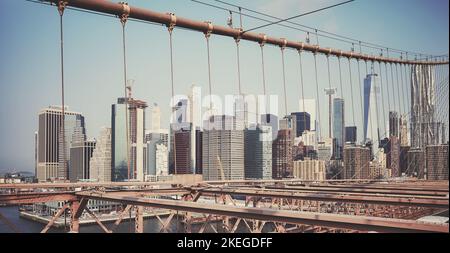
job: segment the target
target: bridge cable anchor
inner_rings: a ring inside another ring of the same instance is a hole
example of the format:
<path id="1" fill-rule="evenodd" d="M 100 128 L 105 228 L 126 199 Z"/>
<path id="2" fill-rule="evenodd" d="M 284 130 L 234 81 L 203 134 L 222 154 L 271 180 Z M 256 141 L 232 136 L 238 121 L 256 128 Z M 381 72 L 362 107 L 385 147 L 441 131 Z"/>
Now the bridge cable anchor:
<path id="1" fill-rule="evenodd" d="M 120 23 L 121 21 L 122 26 L 126 26 L 125 25 L 128 19 L 130 12 L 130 6 L 129 8 L 128 3 L 124 2 L 119 2 L 119 4 L 121 4 L 123 9 L 123 13 L 122 14 L 119 18 L 120 18 Z"/>
<path id="2" fill-rule="evenodd" d="M 177 21 L 176 15 L 173 13 L 168 13 L 166 14 L 170 15 L 170 20 L 168 25 L 167 26 L 169 32 L 171 35 L 176 25 Z"/>

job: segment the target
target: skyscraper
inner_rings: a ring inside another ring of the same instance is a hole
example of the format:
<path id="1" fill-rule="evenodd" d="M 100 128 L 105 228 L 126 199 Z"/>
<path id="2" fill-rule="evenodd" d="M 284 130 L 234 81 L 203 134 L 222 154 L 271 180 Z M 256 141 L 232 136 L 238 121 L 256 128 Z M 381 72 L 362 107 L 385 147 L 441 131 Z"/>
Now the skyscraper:
<path id="1" fill-rule="evenodd" d="M 389 136 L 392 136 L 399 137 L 399 120 L 398 113 L 394 111 L 390 111 L 389 114 Z"/>
<path id="2" fill-rule="evenodd" d="M 233 127 L 234 117 L 226 115 L 214 115 L 205 123 L 207 124 L 203 133 L 202 146 L 203 144 L 203 155 L 202 159 L 203 163 L 203 180 L 240 180 L 244 179 L 244 168 L 245 164 L 244 153 L 244 130 L 237 130 Z"/>
<path id="3" fill-rule="evenodd" d="M 357 137 L 357 127 L 355 126 L 347 126 L 349 127 L 345 127 L 345 142 L 356 143 Z"/>
<path id="4" fill-rule="evenodd" d="M 272 130 L 272 140 L 275 140 L 277 136 L 279 127 L 279 121 L 277 116 L 272 114 L 263 114 L 259 117 L 261 117 L 261 125 L 268 126 L 270 126 Z"/>
<path id="5" fill-rule="evenodd" d="M 287 128 L 283 128 L 278 131 L 277 139 L 273 141 L 272 148 L 272 177 L 276 179 L 292 177 L 293 173 L 292 168 L 293 164 L 292 149 L 292 139 L 291 135 L 293 134 L 291 129 Z"/>
<path id="6" fill-rule="evenodd" d="M 111 154 L 112 156 L 111 147 L 111 128 L 104 127 L 101 130 L 99 138 L 93 151 L 92 156 L 90 160 L 90 179 L 97 180 L 100 182 L 110 182 L 112 177 L 111 166 L 112 159 Z"/>
<path id="7" fill-rule="evenodd" d="M 72 145 L 70 149 L 70 154 L 69 177 L 70 182 L 76 182 L 83 179 L 90 179 L 90 161 L 94 148 L 95 150 L 96 140 L 86 140 L 88 141 L 78 142 Z"/>
<path id="8" fill-rule="evenodd" d="M 245 130 L 245 178 L 248 179 L 272 179 L 272 131 L 270 126 L 257 125 L 259 126 L 254 127 Z"/>
<path id="9" fill-rule="evenodd" d="M 400 137 L 400 145 L 403 147 L 409 146 L 409 144 L 408 137 L 409 139 L 408 132 L 408 123 L 405 115 L 402 115 L 400 118 L 400 125 L 399 129 Z"/>
<path id="10" fill-rule="evenodd" d="M 129 97 L 127 98 L 118 98 L 117 104 L 112 104 L 112 115 L 111 119 L 112 133 L 112 181 L 122 181 L 131 179 L 135 179 L 140 181 L 144 181 L 144 171 L 145 167 L 144 160 L 146 146 L 145 141 L 145 109 L 147 106 L 146 102 Z M 126 110 L 128 110 L 128 121 L 126 118 Z"/>
<path id="11" fill-rule="evenodd" d="M 370 160 L 371 152 L 369 148 L 361 146 L 353 145 L 346 145 L 344 148 L 344 164 L 343 179 L 368 179 L 370 175 Z"/>
<path id="12" fill-rule="evenodd" d="M 191 138 L 191 132 L 192 132 L 190 123 L 186 123 L 181 126 L 178 124 L 177 130 L 173 130 L 170 142 L 171 144 L 169 173 L 174 174 L 193 174 L 194 172 L 192 169 L 192 162 L 191 145 L 192 147 Z M 171 129 L 175 129 L 174 125 L 173 123 Z"/>
<path id="13" fill-rule="evenodd" d="M 169 156 L 168 149 L 168 130 L 160 129 L 156 131 L 149 131 L 146 133 L 147 149 L 147 168 L 146 175 L 158 175 L 162 173 L 168 174 L 168 166 L 167 164 Z"/>
<path id="14" fill-rule="evenodd" d="M 318 131 L 316 128 L 319 123 L 319 119 L 317 117 L 317 112 L 316 107 L 317 109 L 316 99 L 300 99 L 299 102 L 299 111 L 301 112 L 305 112 L 309 113 L 310 117 L 310 130 L 313 131 Z"/>
<path id="15" fill-rule="evenodd" d="M 448 151 L 449 145 L 447 144 L 443 144 L 439 145 L 430 145 L 426 147 L 426 157 L 427 179 L 430 180 L 449 180 L 449 162 L 448 155 L 449 155 Z"/>
<path id="16" fill-rule="evenodd" d="M 311 117 L 309 113 L 307 112 L 294 112 L 292 113 L 291 114 L 292 118 L 293 128 L 295 135 L 294 137 L 297 137 L 302 135 L 304 131 L 309 130 L 307 131 L 311 131 Z"/>
<path id="17" fill-rule="evenodd" d="M 335 159 L 337 160 L 341 160 L 342 158 L 342 150 L 344 145 L 345 135 L 345 120 L 344 99 L 340 98 L 334 98 L 333 103 L 333 136 L 336 140 L 335 155 Z"/>
<path id="18" fill-rule="evenodd" d="M 326 179 L 326 174 L 325 161 L 317 160 L 306 159 L 302 161 L 294 161 L 293 164 L 293 176 L 296 178 L 304 180 L 313 180 L 322 181 Z"/>
<path id="19" fill-rule="evenodd" d="M 390 147 L 390 151 L 387 155 L 387 168 L 391 169 L 392 177 L 397 177 L 401 176 L 400 159 L 400 143 L 398 137 L 394 136 L 391 136 L 389 141 Z"/>
<path id="20" fill-rule="evenodd" d="M 408 164 L 407 173 L 408 176 L 419 177 L 417 178 L 424 179 L 425 177 L 425 159 L 424 151 L 420 148 L 411 148 L 407 153 L 407 160 Z"/>
<path id="21" fill-rule="evenodd" d="M 380 141 L 379 127 L 378 118 L 378 107 L 381 106 L 381 99 L 379 83 L 377 74 L 368 74 L 364 80 L 364 141 L 367 142 L 371 140 L 375 148 L 378 148 Z"/>
<path id="22" fill-rule="evenodd" d="M 154 103 L 152 107 L 151 114 L 151 130 L 154 131 L 158 131 L 161 127 L 161 112 L 160 108 L 157 103 Z"/>
<path id="23" fill-rule="evenodd" d="M 59 106 L 51 106 L 44 109 L 39 112 L 39 124 L 37 140 L 38 145 L 37 150 L 37 172 L 36 176 L 39 181 L 45 181 L 48 179 L 53 178 L 68 179 L 69 173 L 70 148 L 74 142 L 85 141 L 85 125 L 84 116 L 77 112 L 69 111 L 67 107 L 65 108 L 64 127 L 65 143 L 64 145 L 65 149 L 63 152 L 62 131 L 61 127 L 62 117 L 62 108 Z"/>

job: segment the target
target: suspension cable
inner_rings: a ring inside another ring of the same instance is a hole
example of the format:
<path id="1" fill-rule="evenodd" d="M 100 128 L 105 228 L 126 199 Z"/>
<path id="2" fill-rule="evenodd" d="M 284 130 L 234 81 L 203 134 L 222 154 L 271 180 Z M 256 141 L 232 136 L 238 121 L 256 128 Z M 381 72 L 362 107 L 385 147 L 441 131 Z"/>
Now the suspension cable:
<path id="1" fill-rule="evenodd" d="M 341 57 L 338 57 L 339 74 L 340 82 L 340 91 L 341 95 L 340 93 L 342 99 L 344 99 L 344 94 L 342 80 L 341 64 Z"/>
<path id="2" fill-rule="evenodd" d="M 388 95 L 388 109 L 389 107 L 388 113 L 388 115 L 391 110 L 392 112 L 392 108 L 390 102 L 391 99 L 390 98 L 389 85 L 390 87 L 389 83 L 388 72 L 387 63 L 383 63 L 385 64 L 386 84 L 387 88 L 386 91 Z"/>
<path id="3" fill-rule="evenodd" d="M 351 61 L 349 57 L 348 59 L 349 72 L 350 84 L 351 97 L 352 109 L 352 116 L 353 126 L 356 126 L 355 121 L 355 114 L 354 105 L 353 88 L 352 76 L 351 65 Z"/>
<path id="4" fill-rule="evenodd" d="M 303 71 L 302 68 L 302 50 L 298 50 L 299 58 L 300 77 L 301 92 L 303 111 L 303 117 L 304 125 L 304 129 L 306 129 L 306 110 L 305 106 L 304 89 Z"/>
<path id="5" fill-rule="evenodd" d="M 61 110 L 62 113 L 60 125 L 62 138 L 62 145 L 60 155 L 62 158 L 62 172 L 65 178 L 67 177 L 66 162 L 65 128 L 65 105 L 64 82 L 64 51 L 63 28 L 63 16 L 66 4 L 68 4 L 64 1 L 60 1 L 58 4 L 58 10 L 60 17 L 60 53 L 61 75 L 61 100 L 62 106 Z M 60 173 L 57 173 L 57 176 L 60 177 Z M 57 160 L 60 160 L 57 162 L 61 162 L 61 158 Z"/>
<path id="6" fill-rule="evenodd" d="M 364 105 L 363 96 L 363 85 L 358 85 L 359 89 L 360 99 L 360 106 L 363 126 L 364 126 L 364 108 L 363 103 Z M 361 82 L 360 62 L 360 61 L 361 60 L 357 59 L 357 63 L 358 77 L 358 83 Z M 364 138 L 364 132 L 362 136 L 363 136 L 363 141 L 365 141 Z M 364 77 L 363 80 L 364 82 Z"/>
<path id="7" fill-rule="evenodd" d="M 377 86 L 375 86 L 374 91 L 375 100 L 376 124 L 377 127 L 376 132 L 378 139 L 377 147 L 379 147 L 380 136 L 379 125 L 379 107 L 378 103 L 380 102 L 378 98 L 379 89 L 377 89 Z M 372 65 L 371 67 L 373 75 L 374 73 L 374 63 L 372 60 Z M 375 83 L 376 85 L 376 82 Z"/>
<path id="8" fill-rule="evenodd" d="M 242 95 L 241 84 L 240 64 L 240 52 L 239 48 L 240 36 L 236 37 L 235 40 L 236 44 L 237 60 L 238 84 L 238 89 L 239 95 Z"/>
<path id="9" fill-rule="evenodd" d="M 381 62 L 378 62 L 379 67 L 380 79 L 380 84 L 381 96 L 381 100 L 384 102 L 384 101 L 383 96 L 384 98 L 383 91 L 383 80 L 381 68 Z M 383 102 L 382 110 L 383 108 L 383 122 L 384 134 L 386 134 L 386 118 L 385 105 Z"/>
<path id="10" fill-rule="evenodd" d="M 400 96 L 400 85 L 398 75 L 398 70 L 397 66 L 399 65 L 395 64 L 395 72 L 397 83 L 397 95 L 399 106 L 399 115 L 401 115 L 403 110 L 402 109 L 402 104 Z"/>
<path id="11" fill-rule="evenodd" d="M 317 63 L 317 53 L 315 52 L 313 53 L 314 57 L 315 77 L 316 86 L 316 90 L 317 102 L 316 102 L 318 109 L 318 114 L 319 124 L 317 124 L 319 128 L 319 141 L 323 140 L 322 139 L 321 122 L 320 110 L 319 95 L 319 85 L 318 80 Z"/>
<path id="12" fill-rule="evenodd" d="M 391 82 L 392 93 L 394 105 L 393 110 L 396 111 L 397 109 L 396 101 L 395 96 L 394 81 L 393 72 L 392 65 L 390 62 L 389 64 L 391 75 L 392 84 Z"/>
<path id="13" fill-rule="evenodd" d="M 266 87 L 265 71 L 264 56 L 264 49 L 265 39 L 261 42 L 260 43 L 261 59 L 262 73 L 262 77 L 263 91 L 265 107 L 266 118 L 265 123 L 269 123 L 270 119 L 270 117 L 268 109 L 268 105 Z M 266 38 L 265 34 L 264 37 L 265 38 Z"/>
<path id="14" fill-rule="evenodd" d="M 123 58 L 124 80 L 124 85 L 125 107 L 125 111 L 126 139 L 127 145 L 126 143 L 127 155 L 127 175 L 128 179 L 129 179 L 133 178 L 132 173 L 134 176 L 134 171 L 133 174 L 131 170 L 130 151 L 131 153 L 130 147 L 130 143 L 129 122 L 129 116 L 128 112 L 129 108 L 129 99 L 127 93 L 127 70 L 126 49 L 126 41 L 125 28 L 128 15 L 129 14 L 123 14 L 120 19 L 122 26 L 122 38 L 123 54 Z"/>
<path id="15" fill-rule="evenodd" d="M 168 24 L 169 40 L 170 62 L 170 66 L 171 88 L 171 92 L 172 102 L 176 103 L 175 99 L 174 80 L 174 75 L 173 54 L 173 31 L 176 24 L 176 17 L 175 15 L 171 13 L 170 15 L 171 17 L 171 21 L 169 25 Z M 173 149 L 174 165 L 174 174 L 178 174 L 177 171 L 177 162 L 176 141 L 176 130 L 172 129 L 173 133 L 173 143 L 174 151 Z M 176 113 L 175 111 L 175 120 L 174 124 L 176 125 L 177 124 Z M 172 103 L 170 106 L 174 106 Z M 173 110 L 172 107 L 171 110 Z"/>
<path id="16" fill-rule="evenodd" d="M 332 137 L 332 116 L 331 118 L 332 110 L 332 106 L 331 95 L 329 95 L 329 125 L 328 123 L 329 136 L 330 140 Z M 332 88 L 331 87 L 331 82 L 330 67 L 329 58 L 329 54 L 327 54 L 326 57 L 327 61 L 328 79 L 329 88 L 329 92 L 331 92 Z"/>
<path id="17" fill-rule="evenodd" d="M 406 114 L 408 110 L 407 107 L 407 103 L 404 88 L 404 81 L 402 68 L 403 64 L 400 64 L 399 69 L 400 67 L 400 75 L 401 83 L 399 84 L 401 89 L 402 94 L 403 106 L 403 115 L 407 115 Z"/>
<path id="18" fill-rule="evenodd" d="M 281 47 L 282 65 L 283 82 L 284 98 L 285 115 L 286 117 L 288 113 L 287 104 L 287 99 L 286 82 L 285 69 L 285 65 L 284 52 L 286 43 Z M 285 40 L 284 40 L 285 42 L 287 41 Z"/>

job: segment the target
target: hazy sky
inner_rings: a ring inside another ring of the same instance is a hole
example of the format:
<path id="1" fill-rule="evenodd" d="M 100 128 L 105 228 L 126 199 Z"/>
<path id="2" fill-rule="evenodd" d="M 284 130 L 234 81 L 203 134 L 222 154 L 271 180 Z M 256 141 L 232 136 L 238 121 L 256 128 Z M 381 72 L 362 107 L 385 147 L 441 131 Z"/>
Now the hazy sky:
<path id="1" fill-rule="evenodd" d="M 0 171 L 12 169 L 34 171 L 34 133 L 37 129 L 38 112 L 49 105 L 60 104 L 59 39 L 59 18 L 56 8 L 32 3 L 22 0 L 0 0 Z M 116 19 L 74 11 L 67 11 L 64 16 L 65 31 L 66 103 L 71 110 L 82 112 L 86 118 L 88 137 L 97 137 L 102 126 L 110 126 L 111 105 L 123 92 L 121 28 L 120 22 Z M 297 19 L 299 23 L 362 40 L 380 44 L 394 48 L 439 55 L 448 53 L 449 44 L 449 2 L 444 0 L 357 0 L 349 4 Z M 155 102 L 161 105 L 163 126 L 168 124 L 170 85 L 168 33 L 164 26 L 129 22 L 127 26 L 128 76 L 135 80 L 134 91 L 135 96 L 151 104 Z M 200 33 L 177 29 L 174 34 L 175 93 L 186 94 L 193 83 L 204 88 L 202 92 L 207 93 L 207 67 L 205 38 Z M 230 38 L 213 36 L 211 40 L 212 81 L 214 92 L 222 95 L 237 93 L 237 79 L 235 42 Z M 216 24 L 226 25 L 227 12 L 200 5 L 188 0 L 130 0 L 128 4 L 163 12 L 172 12 L 187 18 L 211 21 Z M 232 0 L 230 2 L 282 17 L 288 17 L 339 2 L 335 0 L 254 0 L 250 1 Z M 242 85 L 244 93 L 262 94 L 262 88 L 260 48 L 256 43 L 242 41 L 241 46 Z M 280 109 L 282 113 L 282 78 L 280 48 L 267 46 L 265 52 L 267 87 L 269 93 L 280 95 Z M 298 110 L 299 86 L 298 53 L 289 49 L 286 53 L 286 74 L 289 112 Z M 325 56 L 318 56 L 318 63 L 322 125 L 322 131 L 326 133 L 327 99 L 323 94 L 323 88 L 328 87 Z M 311 54 L 307 53 L 303 58 L 304 66 L 305 98 L 315 98 L 314 64 Z M 276 37 L 285 37 L 291 40 L 305 41 L 305 33 L 278 26 L 272 26 L 258 31 Z M 319 37 L 319 45 L 350 50 L 350 45 Z M 336 58 L 331 57 L 331 77 L 333 86 L 339 87 L 339 71 Z M 349 91 L 348 60 L 342 59 L 342 70 L 344 91 Z M 356 76 L 356 63 L 352 61 L 353 85 L 362 85 L 362 77 Z M 243 17 L 244 30 L 263 23 Z M 360 138 L 362 131 L 360 110 L 356 110 L 356 121 Z M 351 123 L 351 108 L 346 108 L 346 121 Z M 344 99 L 349 99 L 349 92 L 344 92 Z M 239 20 L 234 16 L 235 25 Z M 149 109 L 146 118 L 150 119 Z M 217 4 L 210 0 L 203 1 Z"/>

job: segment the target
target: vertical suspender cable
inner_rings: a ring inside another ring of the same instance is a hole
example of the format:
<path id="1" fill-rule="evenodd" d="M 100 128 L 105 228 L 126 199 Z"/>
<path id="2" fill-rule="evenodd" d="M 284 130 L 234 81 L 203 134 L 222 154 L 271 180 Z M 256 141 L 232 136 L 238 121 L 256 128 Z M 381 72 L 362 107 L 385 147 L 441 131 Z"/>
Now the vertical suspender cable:
<path id="1" fill-rule="evenodd" d="M 363 86 L 360 82 L 361 82 L 360 62 L 359 58 L 357 61 L 358 77 L 358 84 L 360 96 L 360 107 L 362 119 L 363 126 L 364 124 L 364 108 L 363 103 L 364 105 L 363 94 Z M 362 136 L 363 136 L 363 141 L 365 141 L 364 138 L 364 132 Z M 364 84 L 364 82 L 362 83 L 362 84 Z M 364 78 L 362 79 L 364 80 Z"/>
<path id="2" fill-rule="evenodd" d="M 332 136 L 332 116 L 331 118 L 332 110 L 332 106 L 331 95 L 329 95 L 329 114 L 329 122 L 328 126 L 329 130 L 329 137 L 331 140 Z M 328 53 L 326 57 L 327 59 L 327 65 L 328 77 L 329 89 L 331 93 L 331 84 L 330 67 L 329 59 L 329 55 Z"/>
<path id="3" fill-rule="evenodd" d="M 407 103 L 404 88 L 404 81 L 402 68 L 402 64 L 400 64 L 400 78 L 401 82 L 399 84 L 401 87 L 402 96 L 403 106 L 403 115 L 406 115 L 408 112 Z"/>
<path id="4" fill-rule="evenodd" d="M 349 70 L 350 86 L 351 95 L 352 111 L 352 116 L 353 126 L 356 126 L 355 121 L 355 113 L 354 104 L 353 87 L 352 76 L 351 65 L 351 61 L 349 57 L 348 59 Z"/>
<path id="5" fill-rule="evenodd" d="M 377 130 L 376 128 L 377 133 L 378 141 L 380 140 L 380 136 L 379 125 L 380 121 L 379 120 L 379 107 L 378 103 L 381 101 L 378 101 L 378 95 L 379 89 L 377 89 L 376 86 L 374 90 L 375 96 L 375 102 L 376 116 Z M 372 60 L 372 66 L 371 68 L 373 73 L 371 74 L 374 74 L 374 63 Z M 375 147 L 379 147 L 379 142 L 375 145 L 378 145 Z"/>
<path id="6" fill-rule="evenodd" d="M 266 118 L 265 123 L 269 123 L 270 122 L 270 118 L 269 114 L 267 97 L 266 86 L 265 73 L 264 54 L 264 42 L 260 42 L 261 57 L 262 75 L 263 91 L 265 107 Z"/>
<path id="7" fill-rule="evenodd" d="M 393 71 L 392 67 L 392 63 L 389 63 L 391 75 L 392 84 L 391 82 L 392 92 L 394 93 L 392 93 L 394 104 L 393 110 L 396 111 L 397 111 L 397 108 L 395 96 L 394 81 Z"/>
<path id="8" fill-rule="evenodd" d="M 241 84 L 240 64 L 240 54 L 239 47 L 240 37 L 236 37 L 238 38 L 235 38 L 236 45 L 237 59 L 237 64 L 238 82 L 238 89 L 239 95 L 242 95 Z"/>
<path id="9" fill-rule="evenodd" d="M 300 77 L 301 92 L 303 112 L 304 129 L 306 129 L 306 114 L 304 93 L 304 82 L 303 78 L 302 61 L 302 50 L 298 50 L 299 58 Z"/>
<path id="10" fill-rule="evenodd" d="M 386 128 L 386 115 L 384 101 L 383 96 L 383 81 L 381 67 L 381 62 L 378 62 L 379 67 L 380 79 L 380 86 L 381 100 L 383 101 L 382 105 L 383 113 L 383 121 L 384 127 L 383 125 L 384 131 L 384 135 L 388 134 L 387 133 Z"/>
<path id="11" fill-rule="evenodd" d="M 176 17 L 174 14 L 170 14 L 171 16 L 171 22 L 168 27 L 169 36 L 169 40 L 170 60 L 171 82 L 171 100 L 173 100 L 173 102 L 177 102 L 173 99 L 175 99 L 174 82 L 174 76 L 173 55 L 173 37 L 172 39 L 173 30 L 176 24 Z M 174 148 L 173 152 L 174 162 L 174 174 L 177 174 L 177 162 L 176 141 L 176 128 L 174 131 L 172 128 L 173 134 L 173 142 Z M 177 119 L 175 119 L 175 124 L 177 123 Z M 172 103 L 170 106 L 173 107 Z"/>
<path id="12" fill-rule="evenodd" d="M 287 99 L 286 82 L 285 69 L 285 65 L 284 54 L 285 46 L 283 46 L 281 47 L 282 65 L 283 82 L 284 98 L 284 102 L 285 116 L 289 115 L 288 114 L 287 103 Z"/>
<path id="13" fill-rule="evenodd" d="M 317 107 L 318 114 L 319 124 L 317 124 L 319 128 L 319 139 L 317 140 L 321 141 L 322 139 L 321 122 L 322 124 L 320 113 L 319 93 L 318 75 L 317 68 L 317 53 L 315 52 L 313 53 L 314 57 L 315 77 L 316 87 L 317 105 L 318 109 Z"/>
<path id="14" fill-rule="evenodd" d="M 123 57 L 124 85 L 125 107 L 125 123 L 126 139 L 127 161 L 127 178 L 129 179 L 134 178 L 131 176 L 130 155 L 130 147 L 129 118 L 128 114 L 129 106 L 129 99 L 127 95 L 127 79 L 126 48 L 126 44 L 125 27 L 128 15 L 128 14 L 124 13 L 121 17 L 120 22 L 121 20 L 122 28 L 122 35 Z M 126 6 L 125 3 L 124 6 Z"/>
<path id="15" fill-rule="evenodd" d="M 385 63 L 386 84 L 387 88 L 386 87 L 386 92 L 388 96 L 388 114 L 390 114 L 389 113 L 392 109 L 390 102 L 390 98 L 389 85 L 388 70 L 387 67 L 387 63 Z M 388 116 L 389 118 L 389 115 L 386 115 Z"/>
<path id="16" fill-rule="evenodd" d="M 60 163 L 62 159 L 62 172 L 65 174 L 64 177 L 67 177 L 66 162 L 66 157 L 65 153 L 66 149 L 65 140 L 65 104 L 64 97 L 65 99 L 64 88 L 64 55 L 63 32 L 63 16 L 66 3 L 67 2 L 61 1 L 60 1 L 58 5 L 58 10 L 60 17 L 60 49 L 61 77 L 61 91 L 62 113 L 60 126 L 62 138 L 62 145 L 61 150 L 59 154 L 62 158 L 63 159 L 59 158 Z M 60 173 L 57 173 L 58 177 L 60 177 Z"/>
<path id="17" fill-rule="evenodd" d="M 399 106 L 399 115 L 401 115 L 403 111 L 402 104 L 400 96 L 400 86 L 398 74 L 398 66 L 399 65 L 395 64 L 395 72 L 397 83 L 397 94 Z"/>

